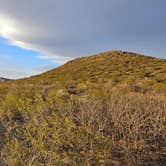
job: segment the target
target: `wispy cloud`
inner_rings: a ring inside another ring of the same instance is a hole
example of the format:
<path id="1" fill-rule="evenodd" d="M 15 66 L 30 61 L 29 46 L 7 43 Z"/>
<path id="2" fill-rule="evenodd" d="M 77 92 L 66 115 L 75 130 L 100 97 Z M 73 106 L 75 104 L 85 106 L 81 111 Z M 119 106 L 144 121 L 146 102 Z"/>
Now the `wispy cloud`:
<path id="1" fill-rule="evenodd" d="M 6 77 L 11 79 L 15 79 L 25 77 L 31 76 L 27 73 L 23 72 L 17 70 L 5 68 L 1 69 L 0 67 L 0 76 L 2 77 Z"/>
<path id="2" fill-rule="evenodd" d="M 140 0 L 138 1 L 128 0 L 72 0 L 68 1 L 64 0 L 48 0 L 44 1 L 38 0 L 0 0 L 0 35 L 10 40 L 10 44 L 24 48 L 38 51 L 43 54 L 38 58 L 49 59 L 61 63 L 73 58 L 80 56 L 111 49 L 124 49 L 148 54 L 150 53 L 162 55 L 166 50 L 162 48 L 166 42 L 166 36 L 165 32 L 166 24 L 165 20 L 166 14 L 165 8 L 166 2 L 162 0 L 155 1 L 149 0 Z M 153 47 L 157 45 L 159 47 Z"/>
<path id="3" fill-rule="evenodd" d="M 45 60 L 39 59 L 36 57 L 40 55 L 40 53 L 32 51 L 22 49 L 18 47 L 8 45 L 6 40 L 4 38 L 0 38 L 0 77 L 13 78 L 11 79 L 26 77 L 33 75 L 35 75 L 45 71 L 50 68 L 46 68 L 46 66 L 50 66 L 55 67 L 59 64 L 57 64 L 48 60 Z M 43 70 L 35 70 L 37 69 L 35 68 L 39 68 L 41 69 L 43 66 Z"/>

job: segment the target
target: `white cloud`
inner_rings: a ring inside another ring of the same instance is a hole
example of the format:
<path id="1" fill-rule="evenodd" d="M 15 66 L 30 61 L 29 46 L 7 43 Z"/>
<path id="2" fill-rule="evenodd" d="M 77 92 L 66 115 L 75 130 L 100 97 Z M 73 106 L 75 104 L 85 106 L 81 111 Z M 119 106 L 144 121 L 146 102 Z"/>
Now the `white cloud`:
<path id="1" fill-rule="evenodd" d="M 21 35 L 25 37 L 26 35 L 29 39 L 30 35 L 33 38 L 33 31 L 32 34 L 28 33 L 27 34 L 23 32 L 23 29 L 25 28 L 19 28 L 20 26 L 18 21 L 16 21 L 8 16 L 2 15 L 0 15 L 0 35 L 8 39 L 9 39 L 9 44 L 21 47 L 22 48 L 31 50 L 35 50 L 43 53 L 43 55 L 38 57 L 44 59 L 49 59 L 55 61 L 60 64 L 66 62 L 66 61 L 72 59 L 68 57 L 63 57 L 56 55 L 56 53 L 53 54 L 51 51 L 47 50 L 47 45 L 46 48 L 43 48 L 43 46 L 37 43 L 34 43 L 30 41 L 23 40 L 19 40 L 19 36 L 21 36 Z M 35 33 L 34 35 L 36 38 L 36 39 L 41 36 L 35 36 Z"/>
<path id="2" fill-rule="evenodd" d="M 0 34 L 6 38 L 10 40 L 10 44 L 16 45 L 24 48 L 29 49 L 40 51 L 46 57 L 42 56 L 40 57 L 50 59 L 56 60 L 61 62 L 87 53 L 89 44 L 98 38 L 99 39 L 104 32 L 108 32 L 108 28 L 109 22 L 107 24 L 110 9 L 113 7 L 106 5 L 109 4 L 109 0 L 103 0 L 106 2 L 103 3 L 99 0 L 92 1 L 86 0 L 72 0 L 68 1 L 64 0 L 49 0 L 45 1 L 37 0 L 0 0 Z M 115 0 L 113 0 L 111 4 L 114 4 Z M 98 11 L 102 9 L 102 13 Z"/>
<path id="3" fill-rule="evenodd" d="M 1 69 L 0 67 L 0 77 L 8 78 L 13 79 L 25 77 L 31 76 L 27 73 L 23 72 L 17 70 L 5 68 Z"/>
<path id="4" fill-rule="evenodd" d="M 0 0 L 0 35 L 10 40 L 10 44 L 16 45 L 28 49 L 40 51 L 42 54 L 40 58 L 50 59 L 61 63 L 76 57 L 110 49 L 122 49 L 131 50 L 139 52 L 140 49 L 146 46 L 140 43 L 152 43 L 152 45 L 143 50 L 152 50 L 152 52 L 161 52 L 160 48 L 155 49 L 156 41 L 158 46 L 161 43 L 165 43 L 166 39 L 165 34 L 166 23 L 159 18 L 165 18 L 166 14 L 164 7 L 166 3 L 162 0 L 155 1 L 147 0 L 148 1 L 142 0 L 137 1 L 129 0 Z"/>
<path id="5" fill-rule="evenodd" d="M 56 62 L 57 63 L 62 64 L 72 59 L 73 58 L 61 56 L 59 55 L 60 56 L 49 54 L 47 55 L 42 55 L 38 56 L 39 58 L 44 59 L 49 59 Z"/>

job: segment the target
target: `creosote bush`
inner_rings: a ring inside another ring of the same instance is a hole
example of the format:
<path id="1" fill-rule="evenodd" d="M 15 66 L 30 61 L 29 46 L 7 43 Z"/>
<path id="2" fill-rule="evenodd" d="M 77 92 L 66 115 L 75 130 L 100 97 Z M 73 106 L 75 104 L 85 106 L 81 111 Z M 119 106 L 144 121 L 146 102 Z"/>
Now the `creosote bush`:
<path id="1" fill-rule="evenodd" d="M 120 91 L 101 91 L 97 90 L 82 98 L 72 94 L 62 93 L 57 95 L 53 92 L 44 97 L 42 93 L 36 93 L 35 91 L 33 96 L 21 91 L 9 91 L 6 95 L 1 108 L 1 114 L 0 119 L 1 125 L 6 128 L 3 145 L 1 147 L 1 160 L 11 166 L 28 165 L 112 165 L 116 163 L 127 165 L 162 165 L 165 161 L 165 153 L 166 125 L 165 127 L 166 119 L 165 113 L 166 107 L 166 99 L 164 95 L 155 94 L 123 93 Z"/>

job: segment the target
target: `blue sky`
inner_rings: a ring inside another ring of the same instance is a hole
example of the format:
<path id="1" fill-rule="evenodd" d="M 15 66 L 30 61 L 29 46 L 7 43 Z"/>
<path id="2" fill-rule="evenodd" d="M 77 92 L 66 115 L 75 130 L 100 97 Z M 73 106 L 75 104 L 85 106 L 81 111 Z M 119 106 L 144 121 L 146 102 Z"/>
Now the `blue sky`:
<path id="1" fill-rule="evenodd" d="M 69 60 L 81 56 L 85 56 L 108 50 L 122 50 L 135 52 L 147 55 L 155 56 L 161 58 L 166 58 L 166 49 L 165 45 L 166 41 L 166 1 L 162 0 L 48 0 L 44 1 L 38 0 L 1 0 L 0 3 L 0 77 L 19 78 L 25 77 L 43 72 L 64 63 Z"/>
<path id="2" fill-rule="evenodd" d="M 41 53 L 40 52 L 24 49 L 20 47 L 10 45 L 9 41 L 7 39 L 0 37 L 0 77 L 19 78 L 36 74 L 41 73 L 52 68 L 56 67 L 58 64 L 50 60 L 37 58 L 39 57 Z"/>

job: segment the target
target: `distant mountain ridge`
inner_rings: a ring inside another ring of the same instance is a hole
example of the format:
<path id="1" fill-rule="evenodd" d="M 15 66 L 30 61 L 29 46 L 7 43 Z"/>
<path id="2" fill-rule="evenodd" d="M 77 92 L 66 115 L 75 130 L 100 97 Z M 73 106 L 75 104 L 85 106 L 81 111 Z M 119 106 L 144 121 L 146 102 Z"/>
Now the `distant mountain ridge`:
<path id="1" fill-rule="evenodd" d="M 0 82 L 10 81 L 11 79 L 6 78 L 2 77 L 0 77 Z"/>

